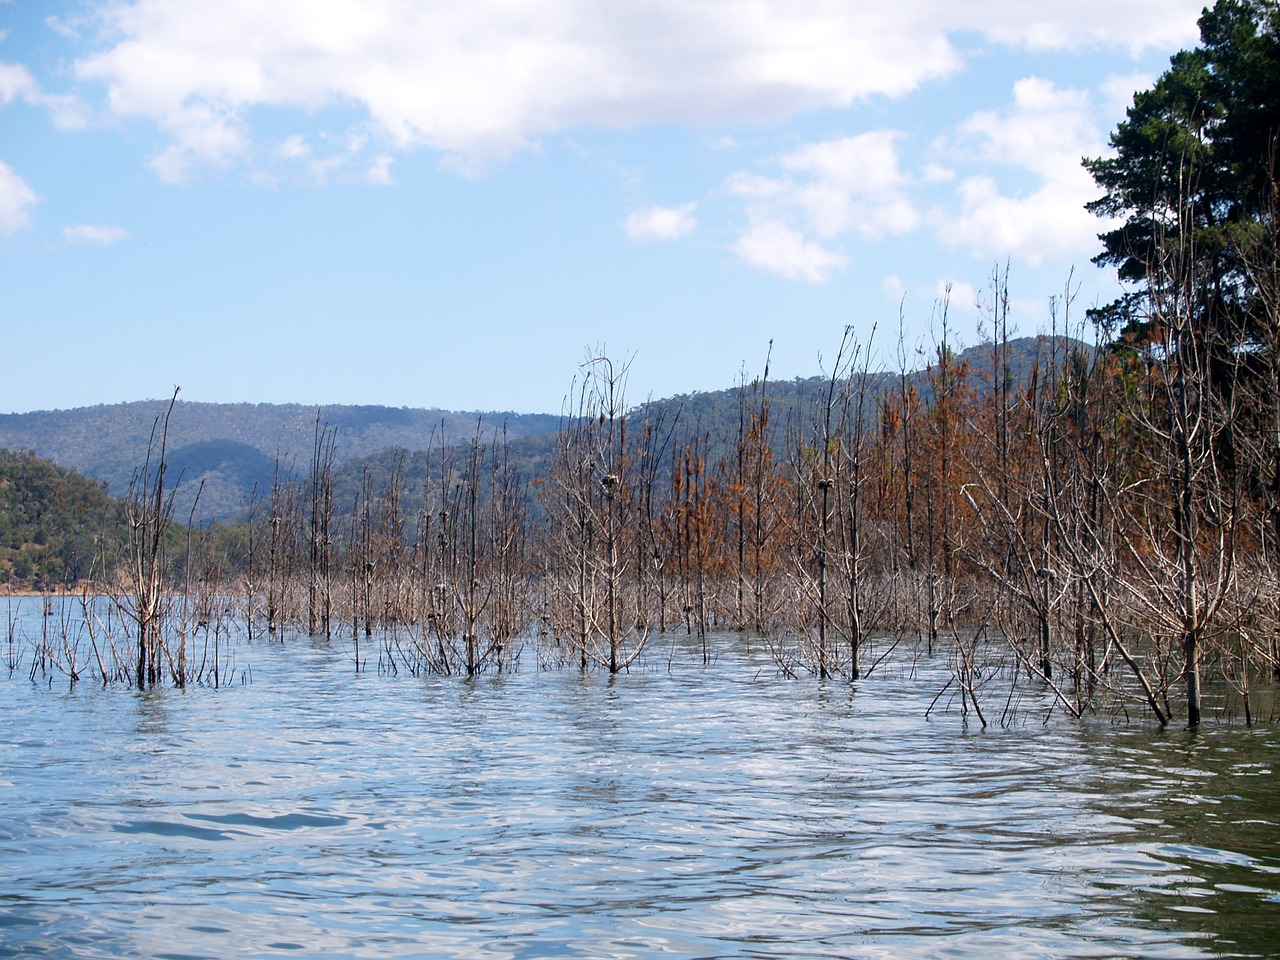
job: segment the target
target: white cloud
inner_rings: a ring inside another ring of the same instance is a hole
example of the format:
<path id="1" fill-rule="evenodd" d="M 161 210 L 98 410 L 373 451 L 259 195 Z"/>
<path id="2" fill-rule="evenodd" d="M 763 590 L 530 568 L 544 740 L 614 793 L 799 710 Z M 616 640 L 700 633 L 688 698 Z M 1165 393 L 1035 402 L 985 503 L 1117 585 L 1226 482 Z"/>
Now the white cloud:
<path id="1" fill-rule="evenodd" d="M 388 156 L 378 156 L 372 163 L 366 172 L 365 178 L 369 182 L 381 186 L 386 186 L 392 184 L 391 168 L 392 158 Z"/>
<path id="2" fill-rule="evenodd" d="M 1017 81 L 1013 90 L 1013 105 L 1002 113 L 987 111 L 977 112 L 960 125 L 960 137 L 973 144 L 982 160 L 1024 167 L 1048 178 L 1059 176 L 1065 168 L 1080 168 L 1080 151 L 1100 147 L 1105 141 L 1095 122 L 1089 94 L 1085 91 L 1059 89 L 1050 81 L 1034 76 Z"/>
<path id="3" fill-rule="evenodd" d="M 1122 75 L 1112 75 L 1105 78 L 1099 86 L 1099 91 L 1103 99 L 1102 107 L 1108 116 L 1123 117 L 1127 108 L 1132 104 L 1135 92 L 1150 89 L 1154 84 L 1157 78 L 1148 74 L 1138 73 L 1131 73 Z"/>
<path id="4" fill-rule="evenodd" d="M 18 64 L 0 62 L 0 106 L 6 106 L 18 99 L 31 101 L 39 97 L 39 86 L 26 67 Z"/>
<path id="5" fill-rule="evenodd" d="M 965 310 L 972 310 L 977 308 L 979 301 L 977 292 L 970 282 L 949 279 L 939 279 L 934 284 L 933 295 L 935 300 L 940 304 Z"/>
<path id="6" fill-rule="evenodd" d="M 755 224 L 737 240 L 733 248 L 735 253 L 746 263 L 768 270 L 787 279 L 795 279 L 818 283 L 826 281 L 834 271 L 844 266 L 848 262 L 846 257 L 814 241 L 806 240 L 802 234 L 775 220 Z"/>
<path id="7" fill-rule="evenodd" d="M 61 95 L 43 94 L 37 102 L 49 112 L 56 128 L 66 131 L 78 131 L 87 127 L 89 122 L 89 111 L 86 105 L 77 97 L 70 95 Z"/>
<path id="8" fill-rule="evenodd" d="M 1090 255 L 1097 247 L 1096 236 L 1106 225 L 1083 207 L 1099 194 L 1095 182 L 1081 164 L 1081 157 L 1102 154 L 1107 140 L 1094 119 L 1097 114 L 1087 91 L 1057 89 L 1051 82 L 1032 77 L 1015 84 L 1013 104 L 1002 111 L 982 111 L 971 116 L 940 146 L 955 158 L 1030 174 L 1035 187 L 1007 193 L 988 172 L 963 178 L 956 187 L 956 208 L 934 213 L 936 233 L 945 243 L 964 247 L 983 257 L 1019 257 L 1034 265 L 1052 257 L 1075 258 Z"/>
<path id="9" fill-rule="evenodd" d="M 1052 257 L 1071 259 L 1089 255 L 1097 246 L 1097 237 L 1105 223 L 1083 209 L 1083 202 L 1097 193 L 1086 173 L 1075 189 L 1063 184 L 1048 185 L 1026 196 L 1016 198 L 1002 195 L 990 177 L 976 177 L 966 180 L 960 191 L 961 211 L 959 216 L 940 225 L 938 235 L 946 242 L 967 247 L 976 254 L 997 258 L 1013 255 L 1035 266 Z"/>
<path id="10" fill-rule="evenodd" d="M 892 131 L 873 131 L 862 135 L 806 144 L 774 161 L 782 174 L 775 176 L 738 172 L 726 181 L 727 192 L 743 200 L 749 227 L 733 249 L 746 261 L 793 279 L 820 281 L 848 260 L 827 246 L 853 233 L 867 240 L 910 232 L 922 219 L 908 195 L 909 179 L 900 171 L 897 153 L 898 134 Z"/>
<path id="11" fill-rule="evenodd" d="M 425 147 L 444 152 L 462 170 L 475 170 L 535 144 L 541 136 L 587 126 L 626 128 L 653 123 L 720 125 L 748 119 L 769 121 L 813 109 L 846 107 L 871 97 L 901 95 L 963 68 L 963 58 L 951 38 L 956 33 L 1029 49 L 1116 46 L 1138 48 L 1192 40 L 1200 0 L 1074 0 L 1031 5 L 1019 0 L 901 0 L 889 7 L 830 0 L 643 0 L 625 4 L 601 4 L 593 0 L 475 0 L 467 4 L 420 3 L 413 0 L 137 0 L 104 6 L 102 27 L 111 43 L 75 64 L 78 77 L 106 85 L 108 107 L 115 115 L 153 120 L 172 142 L 159 150 L 153 165 L 163 177 L 186 177 L 199 165 L 238 163 L 252 140 L 253 107 L 296 109 L 316 116 L 327 107 L 356 108 L 382 141 L 397 149 Z"/>
<path id="12" fill-rule="evenodd" d="M 205 166 L 226 167 L 248 152 L 249 146 L 247 136 L 231 118 L 217 115 L 206 106 L 195 106 L 177 111 L 164 120 L 171 138 L 170 143 L 151 158 L 150 165 L 162 181 L 176 183 L 187 181 L 195 169 Z"/>
<path id="13" fill-rule="evenodd" d="M 80 40 L 80 28 L 84 25 L 82 17 L 50 15 L 45 18 L 45 26 L 66 39 L 73 40 Z"/>
<path id="14" fill-rule="evenodd" d="M 68 95 L 53 95 L 42 92 L 36 79 L 24 65 L 0 62 L 0 108 L 19 100 L 48 110 L 58 128 L 66 130 L 78 130 L 86 125 L 84 105 L 76 98 Z"/>
<path id="15" fill-rule="evenodd" d="M 0 235 L 11 234 L 31 227 L 30 209 L 38 200 L 37 196 L 30 186 L 5 163 L 0 160 Z"/>
<path id="16" fill-rule="evenodd" d="M 273 151 L 274 156 L 283 160 L 300 160 L 311 156 L 311 148 L 305 137 L 298 135 L 293 135 L 281 142 Z"/>
<path id="17" fill-rule="evenodd" d="M 958 0 L 951 8 L 951 23 L 970 16 L 981 33 L 994 41 L 1035 51 L 1070 50 L 1102 46 L 1122 47 L 1136 53 L 1152 47 L 1177 47 L 1193 43 L 1198 36 L 1196 24 L 1205 0 L 1126 0 L 1122 4 L 1109 0 L 1088 0 L 1033 3 L 980 0 Z"/>
<path id="18" fill-rule="evenodd" d="M 919 216 L 904 192 L 908 179 L 900 172 L 896 146 L 899 135 L 892 131 L 876 131 L 857 136 L 809 144 L 781 158 L 781 168 L 800 181 L 787 189 L 790 200 L 800 207 L 814 230 L 825 238 L 832 238 L 852 230 L 869 239 L 908 232 L 918 224 Z"/>
<path id="19" fill-rule="evenodd" d="M 629 214 L 624 224 L 624 228 L 628 238 L 634 241 L 668 241 L 678 239 L 691 233 L 696 226 L 697 221 L 694 215 L 695 203 L 686 203 L 675 207 L 650 206 L 638 209 Z"/>
<path id="20" fill-rule="evenodd" d="M 129 231 L 123 228 L 116 226 L 81 224 L 63 226 L 62 231 L 64 239 L 67 243 L 86 243 L 104 245 L 108 245 L 129 239 L 131 235 Z"/>

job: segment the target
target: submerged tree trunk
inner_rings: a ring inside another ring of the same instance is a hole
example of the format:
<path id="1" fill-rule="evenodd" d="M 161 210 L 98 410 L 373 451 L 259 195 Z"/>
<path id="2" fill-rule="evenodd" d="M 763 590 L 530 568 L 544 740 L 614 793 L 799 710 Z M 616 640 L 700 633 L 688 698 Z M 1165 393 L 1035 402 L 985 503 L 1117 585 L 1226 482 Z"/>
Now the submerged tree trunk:
<path id="1" fill-rule="evenodd" d="M 166 538 L 172 518 L 173 496 L 166 484 L 168 427 L 179 392 L 176 388 L 165 413 L 154 421 L 143 467 L 134 476 L 127 499 L 126 512 L 129 529 L 129 575 L 133 598 L 132 618 L 137 628 L 136 684 L 141 688 L 158 682 L 162 675 L 163 629 L 165 595 L 164 574 Z M 174 678 L 180 686 L 185 682 L 185 672 L 177 671 Z"/>

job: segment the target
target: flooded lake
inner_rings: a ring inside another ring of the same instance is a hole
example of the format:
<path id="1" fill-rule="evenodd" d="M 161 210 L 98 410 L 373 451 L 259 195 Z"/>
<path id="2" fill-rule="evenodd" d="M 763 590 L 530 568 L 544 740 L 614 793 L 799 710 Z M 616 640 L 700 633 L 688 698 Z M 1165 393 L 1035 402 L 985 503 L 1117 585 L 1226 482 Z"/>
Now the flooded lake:
<path id="1" fill-rule="evenodd" d="M 1199 733 L 1159 729 L 1135 708 L 1130 718 L 1068 719 L 1025 696 L 1013 724 L 981 730 L 944 701 L 924 716 L 947 677 L 945 662 L 887 663 L 860 683 L 781 679 L 766 648 L 734 636 L 712 637 L 713 664 L 704 667 L 697 643 L 655 641 L 645 662 L 623 676 L 541 669 L 527 650 L 516 672 L 469 679 L 355 671 L 350 643 L 289 636 L 282 642 L 238 642 L 229 686 L 145 691 L 29 676 L 29 656 L 0 677 L 0 956 L 97 958 L 416 957 L 510 958 L 577 957 L 1193 958 L 1280 955 L 1280 728 L 1211 721 Z M 38 601 L 23 601 L 18 630 L 39 631 Z"/>

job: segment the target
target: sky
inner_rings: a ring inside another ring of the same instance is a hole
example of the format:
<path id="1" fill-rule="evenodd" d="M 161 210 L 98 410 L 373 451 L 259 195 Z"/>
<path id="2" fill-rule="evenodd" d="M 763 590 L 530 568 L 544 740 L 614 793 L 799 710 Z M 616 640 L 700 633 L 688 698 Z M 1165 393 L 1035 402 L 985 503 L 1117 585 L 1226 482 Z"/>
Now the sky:
<path id="1" fill-rule="evenodd" d="M 1100 192 L 1079 161 L 1108 154 L 1108 134 L 1177 50 L 1195 46 L 1201 3 L 1172 0 L 898 0 L 891 4 L 833 0 L 89 0 L 0 0 L 0 414 L 170 396 L 196 401 L 349 404 L 559 413 L 585 361 L 601 353 L 628 367 L 627 402 L 730 387 L 743 375 L 787 379 L 826 372 L 848 326 L 874 365 L 918 364 L 941 335 L 943 312 L 953 344 L 973 346 L 989 334 L 994 273 L 1007 274 L 1012 330 L 1026 336 L 1081 323 L 1086 308 L 1118 294 L 1114 273 L 1091 264 L 1106 224 L 1083 209 Z"/>

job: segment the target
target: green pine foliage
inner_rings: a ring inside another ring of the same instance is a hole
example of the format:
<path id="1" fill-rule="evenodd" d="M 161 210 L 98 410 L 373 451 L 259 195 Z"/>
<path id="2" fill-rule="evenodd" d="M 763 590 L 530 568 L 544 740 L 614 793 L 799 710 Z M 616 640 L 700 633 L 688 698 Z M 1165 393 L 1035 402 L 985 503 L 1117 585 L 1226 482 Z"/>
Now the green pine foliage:
<path id="1" fill-rule="evenodd" d="M 1104 195 L 1086 206 L 1100 216 L 1114 218 L 1112 227 L 1099 236 L 1105 247 L 1094 262 L 1115 268 L 1130 288 L 1119 300 L 1090 312 L 1095 320 L 1124 337 L 1122 343 L 1143 345 L 1152 335 L 1151 283 L 1177 250 L 1180 270 L 1195 269 L 1201 291 L 1196 323 L 1207 336 L 1230 346 L 1257 336 L 1259 263 L 1274 266 L 1277 149 L 1280 144 L 1280 3 L 1275 0 L 1220 0 L 1200 17 L 1201 45 L 1174 55 L 1167 70 L 1150 89 L 1137 92 L 1126 116 L 1110 136 L 1113 155 L 1084 161 Z"/>

